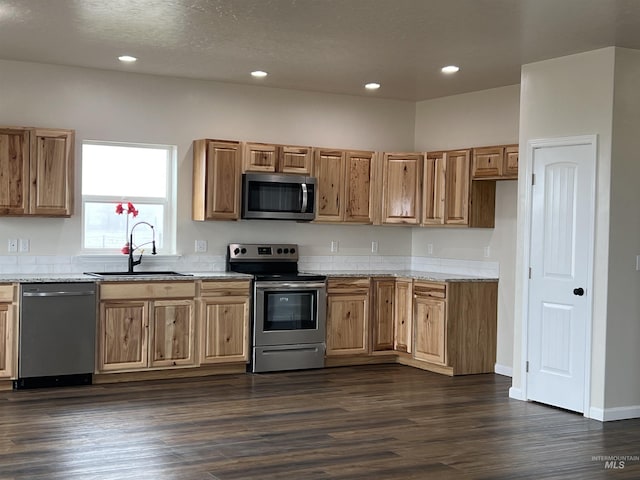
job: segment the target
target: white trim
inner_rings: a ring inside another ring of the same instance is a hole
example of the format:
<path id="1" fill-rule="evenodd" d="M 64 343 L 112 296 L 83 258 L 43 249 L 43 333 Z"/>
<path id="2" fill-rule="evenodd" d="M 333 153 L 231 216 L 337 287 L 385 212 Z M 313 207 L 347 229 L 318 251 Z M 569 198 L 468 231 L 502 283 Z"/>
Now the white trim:
<path id="1" fill-rule="evenodd" d="M 636 405 L 634 406 L 608 408 L 604 409 L 593 407 L 590 408 L 588 417 L 600 421 L 613 421 L 637 418 L 640 418 L 640 405 Z"/>
<path id="2" fill-rule="evenodd" d="M 535 139 L 527 141 L 525 169 L 525 190 L 524 201 L 526 206 L 524 214 L 524 236 L 523 255 L 524 261 L 522 271 L 522 295 L 523 301 L 522 346 L 520 367 L 521 371 L 521 394 L 523 400 L 528 400 L 526 363 L 528 359 L 529 294 L 529 268 L 531 261 L 532 184 L 529 180 L 533 173 L 533 157 L 535 149 L 547 147 L 565 146 L 588 145 L 592 147 L 594 172 L 592 180 L 592 191 L 596 193 L 598 149 L 597 134 L 543 139 Z M 585 416 L 591 412 L 590 401 L 591 379 L 591 350 L 593 322 L 593 293 L 588 308 L 590 322 L 586 328 L 584 400 L 583 405 L 583 412 Z M 589 227 L 592 234 L 589 239 L 588 254 L 588 267 L 587 292 L 593 292 L 594 253 L 595 235 L 595 194 L 590 196 L 591 207 L 594 214 L 591 219 Z"/>
<path id="3" fill-rule="evenodd" d="M 501 365 L 496 363 L 494 367 L 494 369 L 495 373 L 501 375 L 511 377 L 513 376 L 513 368 L 509 366 Z"/>
<path id="4" fill-rule="evenodd" d="M 509 398 L 515 399 L 517 400 L 521 400 L 525 401 L 527 399 L 524 395 L 523 390 L 518 388 L 512 387 L 510 387 L 509 392 Z"/>

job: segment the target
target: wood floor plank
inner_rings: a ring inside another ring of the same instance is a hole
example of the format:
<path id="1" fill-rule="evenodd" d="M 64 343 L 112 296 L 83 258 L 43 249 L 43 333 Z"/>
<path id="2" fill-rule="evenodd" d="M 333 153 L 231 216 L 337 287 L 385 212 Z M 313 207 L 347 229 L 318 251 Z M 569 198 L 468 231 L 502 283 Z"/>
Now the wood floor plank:
<path id="1" fill-rule="evenodd" d="M 370 479 L 401 480 L 424 479 L 640 479 L 640 461 L 627 461 L 622 469 L 605 469 L 605 461 L 593 458 L 603 456 L 640 456 L 640 420 L 601 423 L 559 409 L 508 399 L 509 378 L 496 375 L 448 377 L 399 365 L 371 365 L 266 374 L 244 374 L 124 383 L 108 383 L 89 386 L 0 392 L 0 480 L 207 480 L 268 479 L 341 480 Z"/>

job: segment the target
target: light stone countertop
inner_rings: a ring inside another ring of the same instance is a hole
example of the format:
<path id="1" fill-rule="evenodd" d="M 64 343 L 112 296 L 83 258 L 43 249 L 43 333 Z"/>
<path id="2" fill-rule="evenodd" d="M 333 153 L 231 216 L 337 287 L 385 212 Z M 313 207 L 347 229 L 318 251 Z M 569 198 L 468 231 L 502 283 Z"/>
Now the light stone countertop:
<path id="1" fill-rule="evenodd" d="M 498 281 L 498 278 L 482 277 L 469 275 L 408 270 L 400 271 L 387 271 L 366 270 L 350 271 L 347 270 L 343 271 L 305 271 L 306 273 L 323 274 L 330 278 L 333 277 L 381 277 L 404 278 L 410 278 L 416 280 L 421 280 L 441 282 L 493 282 Z"/>
<path id="2" fill-rule="evenodd" d="M 251 279 L 252 275 L 230 272 L 180 272 L 184 275 L 111 275 L 103 277 L 80 273 L 70 274 L 45 273 L 35 274 L 0 274 L 0 283 L 45 283 L 49 282 L 58 283 L 85 282 L 113 282 L 117 281 L 121 282 L 126 281 L 146 282 L 153 281 L 182 281 L 227 279 Z"/>

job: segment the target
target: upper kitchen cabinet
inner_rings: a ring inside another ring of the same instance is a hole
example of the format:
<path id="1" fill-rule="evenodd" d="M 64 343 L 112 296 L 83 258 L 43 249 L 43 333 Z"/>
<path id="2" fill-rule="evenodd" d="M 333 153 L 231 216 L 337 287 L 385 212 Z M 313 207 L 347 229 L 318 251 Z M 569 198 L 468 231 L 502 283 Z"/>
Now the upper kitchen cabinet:
<path id="1" fill-rule="evenodd" d="M 67 217 L 72 215 L 73 209 L 74 169 L 74 130 L 8 127 L 0 129 L 0 184 L 0 215 L 25 215 Z"/>
<path id="2" fill-rule="evenodd" d="M 518 145 L 507 145 L 505 146 L 497 146 L 477 148 L 473 148 L 472 177 L 473 180 L 500 180 L 517 179 L 518 173 L 519 150 Z"/>
<path id="3" fill-rule="evenodd" d="M 445 152 L 445 206 L 444 210 L 445 216 L 445 224 L 454 225 L 469 225 L 469 197 L 470 181 L 469 177 L 470 159 L 470 149 Z"/>
<path id="4" fill-rule="evenodd" d="M 389 224 L 398 224 L 415 225 L 420 223 L 420 207 L 422 199 L 422 175 L 424 159 L 423 154 L 411 153 L 384 153 L 382 163 L 383 176 L 382 203 L 382 223 Z"/>
<path id="5" fill-rule="evenodd" d="M 426 154 L 425 159 L 424 185 L 422 225 L 441 225 L 490 228 L 494 227 L 495 207 L 495 182 L 478 182 L 470 180 L 471 149 L 463 149 L 443 152 L 431 152 Z"/>
<path id="6" fill-rule="evenodd" d="M 312 169 L 312 147 L 306 147 L 291 146 L 255 143 L 245 143 L 243 147 L 243 163 L 242 168 L 243 172 L 254 172 L 287 173 L 307 175 L 311 175 Z"/>
<path id="7" fill-rule="evenodd" d="M 240 216 L 241 181 L 241 147 L 239 142 L 203 139 L 194 141 L 193 148 L 193 220 L 237 220 Z"/>
<path id="8" fill-rule="evenodd" d="M 317 206 L 316 221 L 323 222 L 339 222 L 372 224 L 372 218 L 374 171 L 374 152 L 366 151 L 350 151 L 323 149 L 316 149 L 314 153 L 314 175 L 317 179 Z"/>

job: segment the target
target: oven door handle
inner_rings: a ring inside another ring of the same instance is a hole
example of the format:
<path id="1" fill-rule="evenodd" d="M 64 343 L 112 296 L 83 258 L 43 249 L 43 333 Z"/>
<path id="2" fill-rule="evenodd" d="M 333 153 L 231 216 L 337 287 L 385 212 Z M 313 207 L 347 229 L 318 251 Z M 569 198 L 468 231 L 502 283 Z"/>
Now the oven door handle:
<path id="1" fill-rule="evenodd" d="M 255 282 L 256 289 L 259 289 L 265 291 L 281 290 L 286 289 L 290 290 L 311 289 L 325 288 L 326 284 L 323 282 L 290 282 L 259 281 Z"/>

